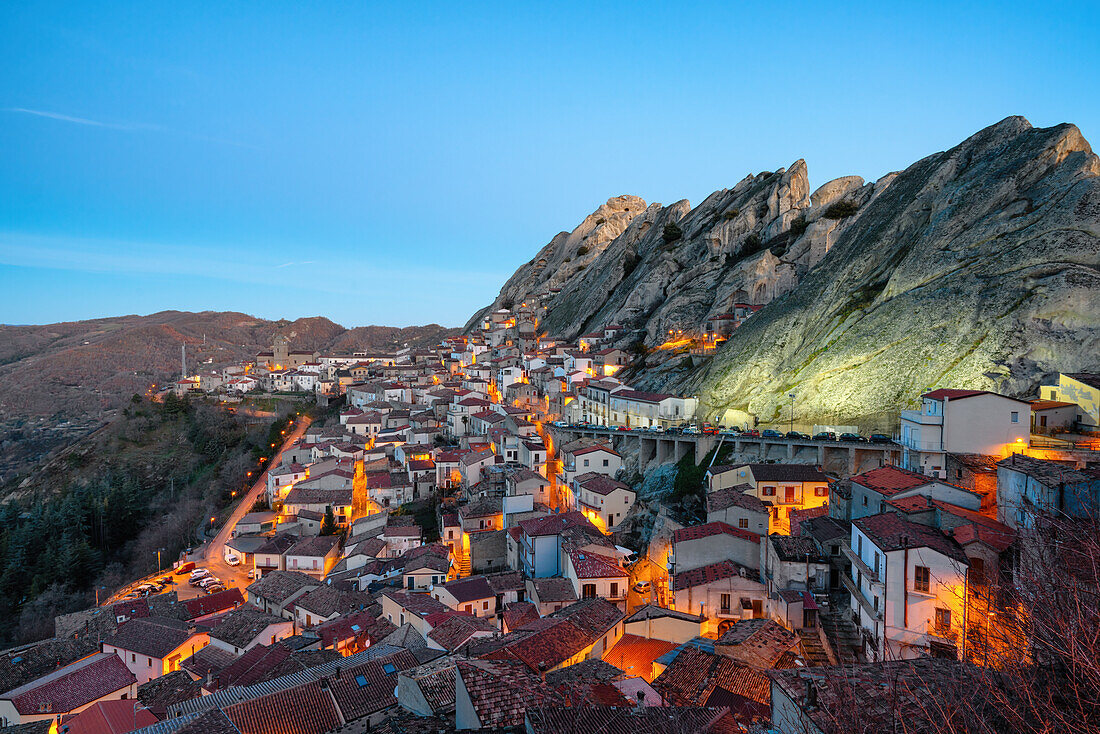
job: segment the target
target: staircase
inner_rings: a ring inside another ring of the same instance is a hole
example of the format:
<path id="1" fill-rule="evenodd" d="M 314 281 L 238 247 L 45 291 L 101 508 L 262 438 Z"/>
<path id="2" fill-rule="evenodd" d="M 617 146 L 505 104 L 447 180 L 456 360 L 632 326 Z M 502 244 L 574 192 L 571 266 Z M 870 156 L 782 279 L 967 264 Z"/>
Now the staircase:
<path id="1" fill-rule="evenodd" d="M 827 612 L 819 615 L 819 622 L 829 641 L 838 660 L 841 665 L 850 665 L 865 662 L 862 652 L 861 638 L 858 630 L 848 617 L 846 607 L 840 608 L 831 605 Z"/>
<path id="2" fill-rule="evenodd" d="M 832 662 L 822 643 L 816 628 L 805 628 L 798 630 L 801 639 L 804 658 L 808 666 L 813 667 L 831 666 Z"/>
<path id="3" fill-rule="evenodd" d="M 456 552 L 455 556 L 457 561 L 459 576 L 461 578 L 469 577 L 471 573 L 471 564 L 470 555 L 465 553 Z"/>

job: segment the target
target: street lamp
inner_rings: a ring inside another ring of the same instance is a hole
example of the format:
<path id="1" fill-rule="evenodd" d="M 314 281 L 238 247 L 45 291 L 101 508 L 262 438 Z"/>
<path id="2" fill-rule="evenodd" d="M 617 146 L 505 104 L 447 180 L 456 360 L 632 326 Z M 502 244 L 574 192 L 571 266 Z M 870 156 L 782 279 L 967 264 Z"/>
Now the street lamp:
<path id="1" fill-rule="evenodd" d="M 793 420 L 794 402 L 796 395 L 793 391 L 787 396 L 791 399 L 790 418 L 790 426 L 789 430 L 793 433 Z"/>
<path id="2" fill-rule="evenodd" d="M 156 549 L 158 564 L 158 573 L 160 573 L 162 569 L 161 558 L 161 553 L 166 551 L 165 547 Z"/>

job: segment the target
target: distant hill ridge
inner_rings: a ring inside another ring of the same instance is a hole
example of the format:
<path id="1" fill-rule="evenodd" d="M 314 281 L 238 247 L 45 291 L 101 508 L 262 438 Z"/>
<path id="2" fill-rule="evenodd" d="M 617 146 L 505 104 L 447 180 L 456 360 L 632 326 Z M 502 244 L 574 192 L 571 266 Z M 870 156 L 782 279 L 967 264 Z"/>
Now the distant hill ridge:
<path id="1" fill-rule="evenodd" d="M 436 324 L 408 327 L 365 326 L 348 329 L 323 317 L 270 321 L 235 312 L 197 312 L 165 311 L 145 316 L 134 315 L 36 326 L 0 326 L 0 417 L 64 415 L 75 418 L 117 407 L 134 393 L 142 393 L 151 383 L 179 378 L 181 344 L 187 344 L 189 370 L 211 369 L 252 357 L 259 351 L 270 347 L 276 334 L 290 337 L 292 348 L 342 352 L 433 344 L 454 331 Z"/>

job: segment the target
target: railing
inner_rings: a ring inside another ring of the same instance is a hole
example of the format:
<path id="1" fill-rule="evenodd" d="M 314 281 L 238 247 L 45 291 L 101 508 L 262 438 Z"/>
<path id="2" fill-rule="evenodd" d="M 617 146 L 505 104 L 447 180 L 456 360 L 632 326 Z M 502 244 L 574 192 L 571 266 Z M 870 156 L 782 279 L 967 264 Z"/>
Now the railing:
<path id="1" fill-rule="evenodd" d="M 918 410 L 903 410 L 900 414 L 901 420 L 907 421 L 924 425 L 943 425 L 943 415 L 927 415 Z"/>
<path id="2" fill-rule="evenodd" d="M 854 580 L 845 574 L 841 576 L 842 583 L 852 596 L 859 604 L 868 615 L 877 620 L 881 620 L 881 613 L 874 608 L 870 601 L 867 600 L 860 589 L 855 584 Z"/>
<path id="3" fill-rule="evenodd" d="M 846 542 L 841 545 L 842 552 L 862 573 L 865 577 L 875 583 L 880 583 L 879 576 Z"/>

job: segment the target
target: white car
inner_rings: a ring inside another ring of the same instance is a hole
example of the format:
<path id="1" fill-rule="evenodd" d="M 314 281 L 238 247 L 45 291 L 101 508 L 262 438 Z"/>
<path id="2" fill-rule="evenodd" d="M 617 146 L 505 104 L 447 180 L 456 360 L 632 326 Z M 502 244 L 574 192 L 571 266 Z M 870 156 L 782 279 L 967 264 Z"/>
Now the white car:
<path id="1" fill-rule="evenodd" d="M 190 580 L 197 580 L 205 577 L 211 575 L 208 569 L 203 568 L 199 568 L 192 571 L 190 575 Z"/>
<path id="2" fill-rule="evenodd" d="M 215 584 L 219 585 L 222 583 L 220 579 L 211 576 L 202 580 L 198 585 L 204 589 Z"/>
<path id="3" fill-rule="evenodd" d="M 247 573 L 247 578 L 252 579 L 258 578 L 257 577 L 256 573 L 257 573 L 255 568 L 252 569 L 249 569 Z"/>
<path id="4" fill-rule="evenodd" d="M 240 564 L 240 558 L 236 555 L 231 553 L 226 555 L 226 563 L 231 566 L 236 566 Z"/>

